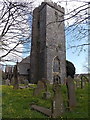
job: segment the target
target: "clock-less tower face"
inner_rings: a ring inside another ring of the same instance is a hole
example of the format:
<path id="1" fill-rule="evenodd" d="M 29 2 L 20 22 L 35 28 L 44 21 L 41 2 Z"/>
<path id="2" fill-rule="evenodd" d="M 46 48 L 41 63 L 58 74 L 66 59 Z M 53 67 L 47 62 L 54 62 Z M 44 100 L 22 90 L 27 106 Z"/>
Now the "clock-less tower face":
<path id="1" fill-rule="evenodd" d="M 65 38 L 64 23 L 63 18 L 64 20 L 64 9 L 59 6 L 58 6 L 55 4 L 52 5 L 54 6 L 46 5 L 46 12 L 47 10 L 46 15 L 46 53 L 47 59 L 46 57 L 47 61 L 47 80 L 48 78 L 50 82 L 51 80 L 51 83 L 57 82 L 60 83 L 64 83 L 64 79 L 66 75 L 66 67 L 65 62 L 66 58 L 65 45 Z"/>
<path id="2" fill-rule="evenodd" d="M 42 5 L 37 8 L 36 12 L 34 12 L 34 15 L 36 19 L 32 19 L 34 20 L 33 25 L 33 37 L 32 42 L 33 46 L 31 50 L 31 63 L 33 64 L 31 68 L 31 74 L 33 77 L 35 76 L 34 73 L 37 74 L 37 78 L 33 78 L 35 79 L 42 80 L 42 78 L 44 78 L 50 81 L 50 83 L 57 81 L 62 84 L 63 82 L 64 84 L 64 79 L 66 75 L 66 66 L 65 62 L 66 58 L 65 45 L 65 38 L 64 23 L 63 18 L 64 20 L 64 9 L 59 6 L 55 3 L 49 3 L 43 2 Z M 38 74 L 37 72 L 33 72 L 33 65 L 35 71 L 38 71 Z M 35 69 L 35 66 L 38 66 L 38 68 Z"/>

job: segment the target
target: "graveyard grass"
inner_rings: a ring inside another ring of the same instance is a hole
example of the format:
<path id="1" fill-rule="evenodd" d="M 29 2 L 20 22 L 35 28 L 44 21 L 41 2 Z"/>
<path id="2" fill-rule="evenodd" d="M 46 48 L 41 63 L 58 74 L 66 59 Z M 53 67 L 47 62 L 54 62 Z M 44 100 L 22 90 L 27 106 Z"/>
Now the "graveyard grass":
<path id="1" fill-rule="evenodd" d="M 2 85 L 2 114 L 3 118 L 48 118 L 47 116 L 43 115 L 43 114 L 31 109 L 30 107 L 33 103 L 34 104 L 45 107 L 50 109 L 51 107 L 51 99 L 47 100 L 45 100 L 42 98 L 42 94 L 44 91 L 37 97 L 34 97 L 33 94 L 33 88 L 28 88 L 15 90 L 14 91 L 13 86 L 10 86 Z M 77 102 L 77 106 L 72 112 L 68 111 L 66 112 L 61 116 L 58 118 L 88 118 L 88 95 L 90 90 L 88 89 L 90 89 L 90 85 L 87 84 L 85 88 L 82 89 L 78 88 L 76 90 Z M 64 99 L 65 107 L 67 107 L 67 100 L 66 93 L 67 95 L 66 87 L 64 86 L 61 87 L 62 90 Z M 51 90 L 51 86 L 48 86 L 49 90 L 53 93 Z"/>

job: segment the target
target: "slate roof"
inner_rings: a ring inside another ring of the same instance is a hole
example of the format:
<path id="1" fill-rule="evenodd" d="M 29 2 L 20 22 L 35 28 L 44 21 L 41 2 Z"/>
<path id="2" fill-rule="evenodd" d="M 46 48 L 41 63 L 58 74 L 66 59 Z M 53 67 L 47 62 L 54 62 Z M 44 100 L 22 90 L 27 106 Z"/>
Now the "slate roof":
<path id="1" fill-rule="evenodd" d="M 25 58 L 18 64 L 20 64 L 24 63 L 22 64 L 26 63 L 29 64 L 30 62 L 30 56 L 29 56 Z"/>
<path id="2" fill-rule="evenodd" d="M 28 69 L 30 69 L 30 56 L 29 56 L 25 58 L 19 63 L 18 64 L 18 68 L 19 74 L 24 75 L 28 75 Z"/>

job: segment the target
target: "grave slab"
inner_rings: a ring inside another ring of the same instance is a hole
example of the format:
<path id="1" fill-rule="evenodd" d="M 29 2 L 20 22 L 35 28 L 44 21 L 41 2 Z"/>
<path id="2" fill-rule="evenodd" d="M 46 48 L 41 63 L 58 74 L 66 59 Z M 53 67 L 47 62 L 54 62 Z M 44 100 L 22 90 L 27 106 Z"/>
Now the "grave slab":
<path id="1" fill-rule="evenodd" d="M 46 115 L 47 116 L 51 116 L 51 110 L 47 108 L 41 107 L 36 105 L 32 105 L 31 108 L 32 109 L 33 109 L 42 113 Z"/>
<path id="2" fill-rule="evenodd" d="M 29 87 L 28 86 L 19 86 L 20 89 L 24 89 Z"/>

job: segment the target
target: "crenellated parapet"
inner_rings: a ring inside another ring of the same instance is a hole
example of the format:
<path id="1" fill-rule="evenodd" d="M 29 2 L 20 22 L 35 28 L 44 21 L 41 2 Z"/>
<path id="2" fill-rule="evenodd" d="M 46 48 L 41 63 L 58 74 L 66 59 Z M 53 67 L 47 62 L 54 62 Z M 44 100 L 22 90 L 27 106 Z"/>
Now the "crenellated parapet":
<path id="1" fill-rule="evenodd" d="M 47 5 L 48 5 L 54 9 L 55 9 L 64 14 L 65 12 L 64 8 L 57 4 L 57 3 L 51 1 L 49 2 L 42 2 L 41 7 L 40 5 L 40 10 L 43 9 L 44 6 Z"/>

